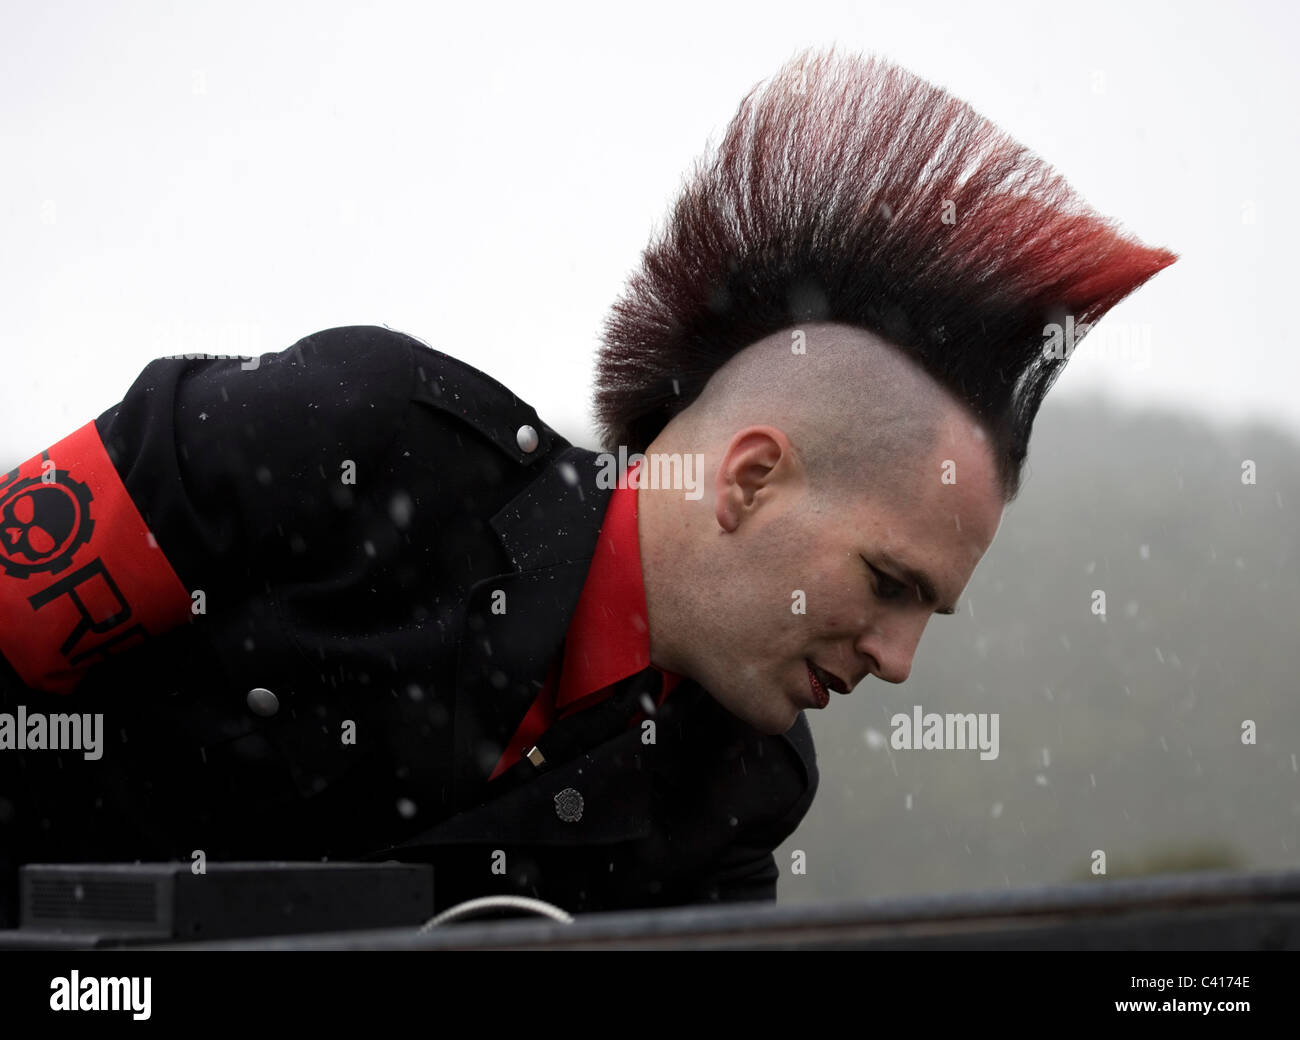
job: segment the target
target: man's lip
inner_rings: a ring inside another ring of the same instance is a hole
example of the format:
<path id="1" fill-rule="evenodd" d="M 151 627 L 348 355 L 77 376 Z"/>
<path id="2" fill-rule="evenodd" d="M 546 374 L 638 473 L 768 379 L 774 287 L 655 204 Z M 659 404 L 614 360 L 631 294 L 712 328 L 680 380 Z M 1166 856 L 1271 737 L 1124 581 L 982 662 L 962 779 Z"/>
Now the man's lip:
<path id="1" fill-rule="evenodd" d="M 817 662 L 811 659 L 806 659 L 809 661 L 823 672 L 828 677 L 830 681 L 827 685 L 828 689 L 838 693 L 845 694 L 850 691 L 850 686 L 836 673 L 822 666 Z"/>
<path id="2" fill-rule="evenodd" d="M 829 690 L 814 673 L 812 663 L 810 659 L 805 659 L 806 670 L 809 682 L 808 693 L 808 700 L 811 706 L 818 709 L 823 709 L 829 704 Z M 813 686 L 814 681 L 827 690 L 825 703 L 819 698 Z"/>

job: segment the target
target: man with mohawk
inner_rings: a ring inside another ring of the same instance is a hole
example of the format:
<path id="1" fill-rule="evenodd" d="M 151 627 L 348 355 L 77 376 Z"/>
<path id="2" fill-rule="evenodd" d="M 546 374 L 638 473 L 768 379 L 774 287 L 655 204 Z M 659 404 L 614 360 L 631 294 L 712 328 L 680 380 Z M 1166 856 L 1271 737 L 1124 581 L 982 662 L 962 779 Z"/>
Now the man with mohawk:
<path id="1" fill-rule="evenodd" d="M 775 898 L 775 850 L 808 812 L 819 778 L 804 712 L 867 679 L 904 682 L 931 613 L 950 614 L 1018 489 L 1033 418 L 1067 358 L 1044 348 L 1046 330 L 1068 321 L 1090 325 L 1176 257 L 1133 240 L 1087 207 L 1052 169 L 962 102 L 889 62 L 807 50 L 746 96 L 719 146 L 698 163 L 607 322 L 597 368 L 595 408 L 606 451 L 699 458 L 703 496 L 639 482 L 640 464 L 610 489 L 598 453 L 571 445 L 510 390 L 464 362 L 390 329 L 358 325 L 321 331 L 258 361 L 161 359 L 148 364 L 120 403 L 0 479 L 0 714 L 104 713 L 105 746 L 98 756 L 0 746 L 0 834 L 12 907 L 14 866 L 22 862 L 176 859 L 398 859 L 433 862 L 438 906 L 493 892 L 539 896 L 572 911 Z"/>

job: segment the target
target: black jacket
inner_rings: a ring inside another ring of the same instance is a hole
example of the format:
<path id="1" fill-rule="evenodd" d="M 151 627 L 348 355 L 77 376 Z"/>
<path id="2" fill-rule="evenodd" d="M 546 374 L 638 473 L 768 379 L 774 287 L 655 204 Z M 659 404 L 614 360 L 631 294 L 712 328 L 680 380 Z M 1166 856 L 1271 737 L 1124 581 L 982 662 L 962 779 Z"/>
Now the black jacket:
<path id="1" fill-rule="evenodd" d="M 236 359 L 159 359 L 148 364 L 120 403 L 95 420 L 108 456 L 162 552 L 188 591 L 202 591 L 206 612 L 96 663 L 71 695 L 29 688 L 0 660 L 2 711 L 104 712 L 107 744 L 98 762 L 74 752 L 0 750 L 0 833 L 11 865 L 22 862 L 192 858 L 402 859 L 434 862 L 437 906 L 492 892 L 530 893 L 575 911 L 775 897 L 774 848 L 794 830 L 814 798 L 819 773 L 804 717 L 784 736 L 766 737 L 726 712 L 695 682 L 681 681 L 655 719 L 654 743 L 620 714 L 555 737 L 542 770 L 526 762 L 490 785 L 486 778 L 563 646 L 611 492 L 596 485 L 596 454 L 569 444 L 508 389 L 469 365 L 385 327 L 355 326 L 317 332 L 253 367 Z M 624 683 L 609 704 L 636 702 L 644 674 Z M 495 590 L 506 592 L 504 615 L 489 608 Z"/>

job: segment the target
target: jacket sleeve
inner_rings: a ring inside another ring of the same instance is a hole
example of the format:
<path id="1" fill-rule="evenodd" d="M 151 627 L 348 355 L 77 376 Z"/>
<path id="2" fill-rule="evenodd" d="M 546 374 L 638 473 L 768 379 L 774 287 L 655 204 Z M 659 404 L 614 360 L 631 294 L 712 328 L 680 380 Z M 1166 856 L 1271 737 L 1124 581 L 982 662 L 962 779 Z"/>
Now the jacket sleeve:
<path id="1" fill-rule="evenodd" d="M 58 693 L 72 692 L 93 664 L 133 648 L 269 582 L 316 575 L 341 553 L 362 551 L 332 535 L 331 514 L 347 509 L 377 469 L 406 416 L 414 367 L 409 337 L 372 325 L 318 331 L 278 353 L 243 359 L 185 355 L 150 361 L 117 405 L 0 477 L 0 653 L 12 677 L 28 686 Z"/>

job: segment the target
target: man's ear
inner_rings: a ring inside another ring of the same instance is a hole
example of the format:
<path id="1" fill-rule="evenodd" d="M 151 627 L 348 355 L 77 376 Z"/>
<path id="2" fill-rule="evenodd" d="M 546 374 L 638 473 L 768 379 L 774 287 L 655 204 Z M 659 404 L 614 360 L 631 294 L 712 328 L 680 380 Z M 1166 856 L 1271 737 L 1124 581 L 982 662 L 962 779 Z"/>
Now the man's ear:
<path id="1" fill-rule="evenodd" d="M 803 482 L 803 471 L 789 438 L 781 429 L 773 426 L 760 425 L 747 427 L 736 432 L 725 447 L 715 474 L 715 516 L 720 527 L 729 533 L 735 532 L 744 518 L 769 499 L 775 488 L 793 487 Z"/>

